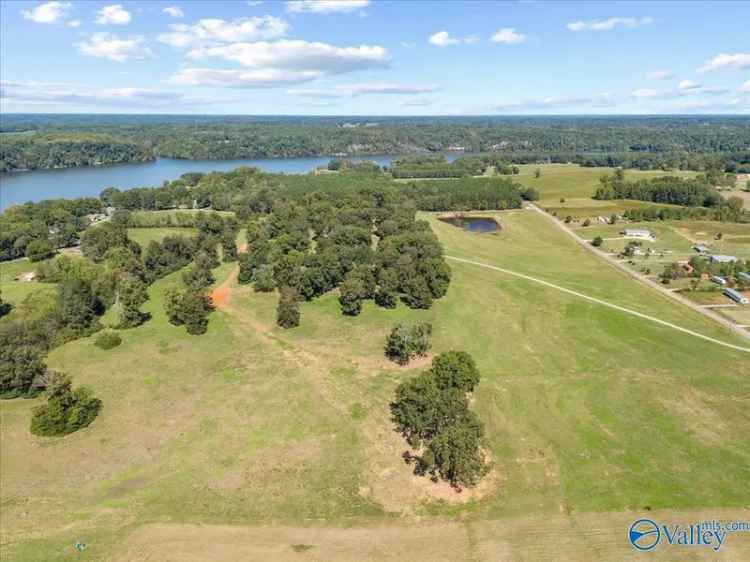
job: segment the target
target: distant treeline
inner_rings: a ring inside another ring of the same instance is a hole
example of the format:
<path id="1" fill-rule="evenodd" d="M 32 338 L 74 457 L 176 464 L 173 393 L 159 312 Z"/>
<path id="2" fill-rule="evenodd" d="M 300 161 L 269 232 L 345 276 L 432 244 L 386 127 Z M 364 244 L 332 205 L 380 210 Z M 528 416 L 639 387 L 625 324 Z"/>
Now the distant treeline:
<path id="1" fill-rule="evenodd" d="M 353 118 L 202 116 L 110 116 L 9 115 L 4 117 L 0 131 L 32 131 L 14 138 L 34 137 L 36 133 L 93 133 L 109 135 L 118 142 L 129 143 L 160 156 L 189 159 L 227 159 L 313 156 L 339 154 L 346 155 L 440 153 L 453 150 L 498 155 L 503 162 L 514 164 L 546 161 L 579 163 L 586 166 L 617 166 L 642 169 L 694 169 L 721 168 L 728 172 L 750 171 L 750 118 L 744 116 L 594 117 L 456 117 Z M 55 163 L 54 159 L 47 166 L 76 165 L 76 157 Z M 447 177 L 455 177 L 456 171 L 451 165 L 443 170 Z M 408 177 L 409 168 L 401 167 L 401 177 Z"/>
<path id="2" fill-rule="evenodd" d="M 750 213 L 743 210 L 743 200 L 738 197 L 731 197 L 726 201 L 714 187 L 721 179 L 708 174 L 692 178 L 685 178 L 673 176 L 667 176 L 629 181 L 622 169 L 617 169 L 613 175 L 607 175 L 600 178 L 600 185 L 592 198 L 601 200 L 622 199 L 636 200 L 680 206 L 684 208 L 633 209 L 627 212 L 626 217 L 633 220 L 697 219 L 739 222 L 750 222 Z"/>
<path id="3" fill-rule="evenodd" d="M 139 142 L 107 134 L 68 132 L 61 133 L 35 133 L 5 134 L 0 137 L 0 172 L 92 166 L 132 162 L 142 162 L 154 159 L 153 151 Z"/>

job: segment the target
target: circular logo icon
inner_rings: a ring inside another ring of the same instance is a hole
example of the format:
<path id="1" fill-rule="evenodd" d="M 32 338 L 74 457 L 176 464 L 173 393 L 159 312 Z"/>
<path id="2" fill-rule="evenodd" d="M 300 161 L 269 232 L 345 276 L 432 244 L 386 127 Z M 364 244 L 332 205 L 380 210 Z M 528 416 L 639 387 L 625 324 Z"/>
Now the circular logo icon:
<path id="1" fill-rule="evenodd" d="M 656 547 L 660 539 L 660 530 L 658 525 L 653 521 L 649 519 L 640 519 L 631 524 L 628 535 L 630 543 L 637 549 L 641 551 L 649 551 Z"/>

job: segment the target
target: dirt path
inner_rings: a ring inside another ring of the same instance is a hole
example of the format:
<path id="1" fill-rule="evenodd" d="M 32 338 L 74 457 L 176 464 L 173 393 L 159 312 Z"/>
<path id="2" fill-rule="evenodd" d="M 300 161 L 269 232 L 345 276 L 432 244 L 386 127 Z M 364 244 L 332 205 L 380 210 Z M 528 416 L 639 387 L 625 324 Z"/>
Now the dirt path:
<path id="1" fill-rule="evenodd" d="M 699 333 L 675 324 L 596 298 L 537 278 L 506 269 L 476 261 L 445 255 L 446 259 L 460 262 L 486 268 L 517 277 L 555 289 L 589 301 L 633 315 L 705 340 L 733 349 L 750 353 L 750 349 L 725 342 Z"/>
<path id="2" fill-rule="evenodd" d="M 644 275 L 630 268 L 616 259 L 616 257 L 594 247 L 557 218 L 550 215 L 534 204 L 529 203 L 528 207 L 544 216 L 560 229 L 574 239 L 577 243 L 615 268 L 627 274 L 645 285 L 707 317 L 746 339 L 750 339 L 750 332 L 740 328 L 734 323 L 708 310 L 701 308 L 701 306 L 653 281 Z M 668 323 L 664 323 L 670 326 L 703 338 L 745 351 L 749 349 L 723 343 Z M 639 313 L 633 313 L 644 317 L 657 320 Z"/>

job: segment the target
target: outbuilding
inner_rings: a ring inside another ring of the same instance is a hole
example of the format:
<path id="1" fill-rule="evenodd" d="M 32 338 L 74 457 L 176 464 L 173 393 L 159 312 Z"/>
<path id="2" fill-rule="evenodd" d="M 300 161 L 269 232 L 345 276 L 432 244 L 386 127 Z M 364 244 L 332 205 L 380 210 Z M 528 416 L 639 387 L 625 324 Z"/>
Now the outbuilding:
<path id="1" fill-rule="evenodd" d="M 717 276 L 716 275 L 711 277 L 711 281 L 717 284 L 722 286 L 727 285 L 727 281 L 723 277 Z"/>
<path id="2" fill-rule="evenodd" d="M 735 256 L 723 255 L 711 255 L 709 260 L 713 263 L 733 263 L 739 260 Z"/>
<path id="3" fill-rule="evenodd" d="M 725 288 L 723 292 L 726 296 L 738 303 L 743 305 L 748 304 L 749 300 L 741 293 L 731 288 Z"/>
<path id="4" fill-rule="evenodd" d="M 621 232 L 625 237 L 630 238 L 649 239 L 654 239 L 653 234 L 649 230 L 645 229 L 626 229 Z"/>
<path id="5" fill-rule="evenodd" d="M 711 250 L 706 246 L 701 244 L 697 244 L 693 246 L 693 249 L 699 253 L 707 253 Z"/>

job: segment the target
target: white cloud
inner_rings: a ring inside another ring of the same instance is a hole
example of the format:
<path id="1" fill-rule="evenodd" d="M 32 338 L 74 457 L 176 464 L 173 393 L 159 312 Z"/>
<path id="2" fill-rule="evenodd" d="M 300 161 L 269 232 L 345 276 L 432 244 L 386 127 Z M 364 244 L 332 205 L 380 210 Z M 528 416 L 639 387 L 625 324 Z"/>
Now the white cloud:
<path id="1" fill-rule="evenodd" d="M 202 68 L 186 68 L 180 70 L 167 81 L 171 83 L 181 85 L 230 87 L 235 88 L 270 88 L 290 84 L 294 84 L 313 80 L 323 76 L 323 72 L 316 70 L 294 70 L 267 68 L 251 70 L 233 70 Z"/>
<path id="2" fill-rule="evenodd" d="M 434 104 L 434 100 L 426 98 L 410 98 L 400 102 L 400 105 L 408 107 L 420 107 L 429 106 Z"/>
<path id="3" fill-rule="evenodd" d="M 679 82 L 678 87 L 679 90 L 694 90 L 699 89 L 703 86 L 691 80 L 683 80 Z"/>
<path id="4" fill-rule="evenodd" d="M 479 37 L 476 35 L 472 35 L 461 38 L 451 36 L 448 31 L 440 31 L 429 36 L 428 42 L 431 44 L 442 47 L 464 43 L 467 44 L 473 44 L 479 42 Z"/>
<path id="5" fill-rule="evenodd" d="M 631 97 L 637 99 L 660 99 L 665 100 L 686 97 L 688 96 L 695 97 L 706 95 L 713 96 L 725 94 L 729 92 L 727 88 L 709 87 L 705 87 L 690 80 L 684 80 L 679 83 L 677 90 L 636 89 L 631 93 Z"/>
<path id="6" fill-rule="evenodd" d="M 675 76 L 674 72 L 667 70 L 657 70 L 648 73 L 647 78 L 651 80 L 666 80 L 674 78 Z"/>
<path id="7" fill-rule="evenodd" d="M 592 96 L 578 97 L 559 97 L 553 96 L 537 99 L 533 99 L 517 102 L 505 102 L 496 104 L 490 108 L 495 111 L 505 112 L 510 111 L 535 111 L 540 110 L 545 111 L 584 106 L 587 107 L 609 107 L 615 105 L 615 98 L 609 93 L 603 93 Z"/>
<path id="8" fill-rule="evenodd" d="M 213 102 L 211 100 L 187 96 L 183 93 L 126 87 L 122 88 L 97 89 L 78 84 L 46 82 L 2 82 L 0 86 L 0 97 L 15 104 L 37 105 L 44 104 L 66 106 L 100 106 L 126 108 L 139 108 L 168 107 L 192 105 L 205 105 Z"/>
<path id="9" fill-rule="evenodd" d="M 639 26 L 653 23 L 653 18 L 649 17 L 642 17 L 638 18 L 632 17 L 613 17 L 603 20 L 576 21 L 568 23 L 566 26 L 568 30 L 577 32 L 580 31 L 608 31 L 620 26 L 627 28 L 634 28 Z"/>
<path id="10" fill-rule="evenodd" d="M 21 13 L 23 17 L 36 23 L 49 24 L 57 23 L 67 17 L 72 7 L 70 2 L 51 1 L 37 6 L 31 10 L 22 10 Z"/>
<path id="11" fill-rule="evenodd" d="M 316 70 L 321 74 L 336 74 L 387 65 L 389 58 L 387 52 L 383 47 L 364 45 L 348 47 L 339 47 L 324 43 L 299 40 L 280 40 L 275 42 L 233 43 L 228 45 L 199 48 L 189 51 L 188 56 L 194 59 L 217 58 L 237 62 L 246 67 L 280 69 L 300 71 Z"/>
<path id="12" fill-rule="evenodd" d="M 180 18 L 184 17 L 184 13 L 180 7 L 176 6 L 169 6 L 162 9 L 162 12 L 173 18 Z"/>
<path id="13" fill-rule="evenodd" d="M 129 12 L 123 9 L 122 5 L 117 4 L 115 5 L 105 6 L 98 11 L 96 19 L 94 20 L 96 24 L 103 25 L 127 25 L 131 20 L 131 16 Z"/>
<path id="14" fill-rule="evenodd" d="M 721 53 L 716 56 L 705 63 L 702 67 L 698 69 L 698 72 L 703 73 L 724 69 L 741 69 L 750 68 L 750 53 L 737 53 L 733 54 Z"/>
<path id="15" fill-rule="evenodd" d="M 409 85 L 386 82 L 374 82 L 372 83 L 359 83 L 343 85 L 339 85 L 330 90 L 300 90 L 298 89 L 288 90 L 287 93 L 304 97 L 321 98 L 359 97 L 357 96 L 379 94 L 398 95 L 410 95 L 435 92 L 439 89 L 436 85 Z"/>
<path id="16" fill-rule="evenodd" d="M 347 13 L 362 9 L 369 5 L 369 0 L 291 0 L 286 2 L 286 8 L 289 13 L 315 13 L 319 14 L 342 13 Z"/>
<path id="17" fill-rule="evenodd" d="M 491 38 L 492 43 L 517 44 L 525 42 L 527 38 L 524 34 L 517 33 L 514 28 L 501 28 Z"/>
<path id="18" fill-rule="evenodd" d="M 139 36 L 133 36 L 126 39 L 121 39 L 117 35 L 105 32 L 98 32 L 90 35 L 89 39 L 76 45 L 80 53 L 86 55 L 100 58 L 104 58 L 118 62 L 124 62 L 130 59 L 143 59 L 153 57 L 151 50 L 144 43 L 143 37 Z"/>
<path id="19" fill-rule="evenodd" d="M 228 21 L 212 18 L 202 19 L 193 25 L 179 24 L 170 24 L 170 32 L 158 35 L 158 41 L 177 47 L 192 47 L 211 42 L 230 42 L 253 41 L 277 38 L 285 35 L 289 27 L 287 22 L 282 19 L 267 15 L 267 16 L 243 18 Z"/>
<path id="20" fill-rule="evenodd" d="M 740 91 L 750 93 L 750 80 L 746 81 L 740 88 Z"/>
<path id="21" fill-rule="evenodd" d="M 81 23 L 81 21 L 79 20 L 72 20 L 65 24 L 69 27 L 74 28 L 80 27 Z"/>

